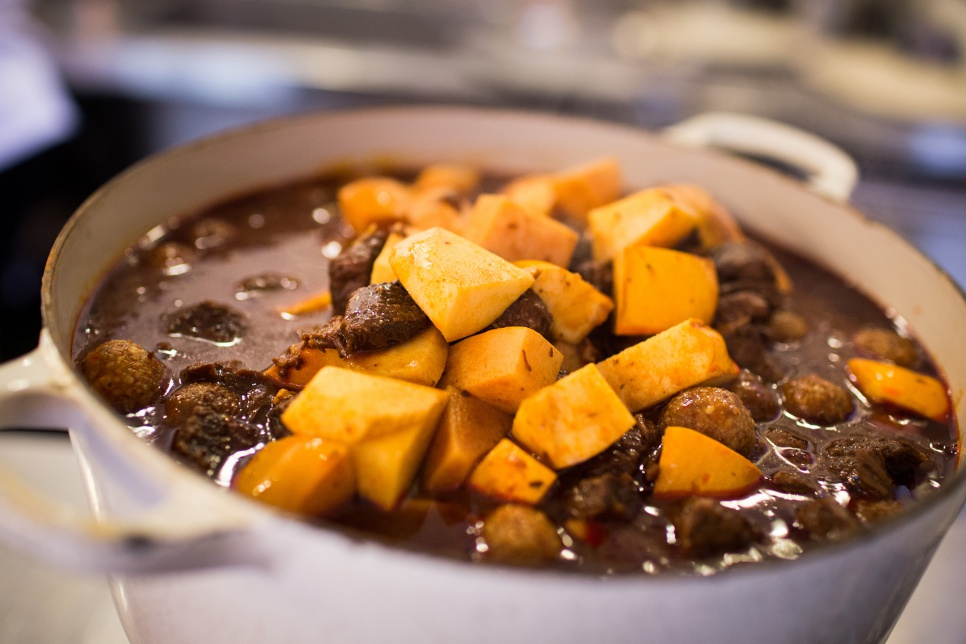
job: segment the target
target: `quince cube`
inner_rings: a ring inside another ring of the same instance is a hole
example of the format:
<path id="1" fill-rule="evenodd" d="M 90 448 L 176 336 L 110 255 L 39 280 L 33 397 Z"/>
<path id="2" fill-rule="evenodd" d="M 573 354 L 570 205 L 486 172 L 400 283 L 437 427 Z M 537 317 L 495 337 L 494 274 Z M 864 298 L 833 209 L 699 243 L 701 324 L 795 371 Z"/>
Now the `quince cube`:
<path id="1" fill-rule="evenodd" d="M 584 164 L 566 169 L 553 176 L 557 206 L 574 221 L 582 226 L 586 224 L 588 211 L 618 199 L 622 189 L 622 179 L 618 160 L 613 157 L 606 157 Z"/>
<path id="2" fill-rule="evenodd" d="M 479 492 L 500 500 L 532 504 L 538 503 L 543 497 L 557 478 L 555 472 L 538 461 L 510 440 L 504 438 L 486 455 L 473 471 L 467 481 L 469 487 Z"/>
<path id="3" fill-rule="evenodd" d="M 348 356 L 344 361 L 346 367 L 352 370 L 396 379 L 416 384 L 432 387 L 438 382 L 446 365 L 449 349 L 449 345 L 438 329 L 430 325 L 429 327 L 406 342 L 378 351 L 361 352 Z"/>
<path id="4" fill-rule="evenodd" d="M 395 179 L 384 177 L 369 177 L 350 182 L 338 190 L 338 203 L 343 219 L 359 233 L 365 230 L 371 225 L 378 225 L 403 220 L 412 196 L 408 187 Z"/>
<path id="5" fill-rule="evenodd" d="M 389 233 L 385 243 L 374 261 L 370 279 L 370 284 L 386 283 L 395 281 L 397 278 L 389 263 L 389 258 L 395 245 L 404 239 L 403 235 L 394 231 Z"/>
<path id="6" fill-rule="evenodd" d="M 541 299 L 547 307 L 552 317 L 552 325 L 551 332 L 554 339 L 573 344 L 579 343 L 596 327 L 603 323 L 614 309 L 614 301 L 587 282 L 578 274 L 550 263 L 529 261 L 517 263 L 536 278 L 532 289 Z"/>
<path id="7" fill-rule="evenodd" d="M 848 361 L 847 366 L 852 379 L 860 391 L 870 400 L 877 403 L 888 403 L 940 422 L 945 421 L 950 411 L 949 400 L 945 386 L 937 379 L 891 363 L 859 358 L 853 358 Z"/>
<path id="8" fill-rule="evenodd" d="M 698 217 L 693 211 L 660 189 L 652 188 L 638 192 L 619 200 L 594 209 L 588 215 L 588 231 L 592 238 L 594 259 L 600 262 L 612 260 L 623 248 L 634 245 L 673 247 L 693 231 L 697 224 Z"/>
<path id="9" fill-rule="evenodd" d="M 557 195 L 553 177 L 547 175 L 523 176 L 505 185 L 500 192 L 516 203 L 536 213 L 546 216 L 550 216 L 556 203 Z"/>
<path id="10" fill-rule="evenodd" d="M 568 266 L 580 236 L 574 230 L 552 218 L 534 212 L 503 195 L 484 194 L 478 197 L 469 216 L 464 233 L 466 238 L 511 262 L 526 259 L 537 259 L 563 266 Z"/>
<path id="11" fill-rule="evenodd" d="M 712 438 L 689 428 L 670 426 L 665 429 L 657 477 L 653 493 L 655 498 L 664 498 L 694 495 L 725 497 L 737 495 L 749 489 L 761 479 L 762 473 L 751 461 Z"/>

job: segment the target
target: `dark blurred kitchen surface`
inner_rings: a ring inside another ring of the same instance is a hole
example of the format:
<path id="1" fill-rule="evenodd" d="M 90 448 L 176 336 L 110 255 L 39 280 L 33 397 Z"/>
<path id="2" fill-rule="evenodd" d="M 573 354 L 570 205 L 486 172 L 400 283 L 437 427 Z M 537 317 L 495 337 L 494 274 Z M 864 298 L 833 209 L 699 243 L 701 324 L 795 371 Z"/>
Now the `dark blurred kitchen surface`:
<path id="1" fill-rule="evenodd" d="M 41 0 L 24 7 L 34 21 L 30 31 L 49 53 L 77 112 L 76 126 L 68 137 L 0 170 L 0 194 L 7 231 L 0 239 L 0 352 L 5 360 L 33 348 L 39 328 L 39 286 L 44 260 L 57 231 L 83 199 L 114 174 L 148 154 L 198 136 L 273 115 L 378 104 L 441 103 L 527 108 L 583 115 L 659 128 L 705 110 L 727 110 L 766 116 L 808 129 L 838 144 L 857 159 L 863 178 L 853 200 L 862 210 L 896 228 L 966 284 L 966 2 L 962 0 L 739 0 L 669 1 L 341 0 Z M 0 97 L 9 80 L 0 64 Z M 11 11 L 0 0 L 0 22 Z"/>

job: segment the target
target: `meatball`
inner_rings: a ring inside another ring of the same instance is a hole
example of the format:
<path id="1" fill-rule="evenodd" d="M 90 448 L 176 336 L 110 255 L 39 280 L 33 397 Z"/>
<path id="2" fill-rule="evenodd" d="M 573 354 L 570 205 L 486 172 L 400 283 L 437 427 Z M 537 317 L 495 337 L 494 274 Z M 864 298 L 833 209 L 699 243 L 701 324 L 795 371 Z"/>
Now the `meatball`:
<path id="1" fill-rule="evenodd" d="M 585 519 L 601 516 L 626 518 L 640 507 L 637 483 L 628 473 L 617 475 L 609 473 L 582 479 L 566 491 L 564 503 L 568 515 L 575 518 Z"/>
<path id="2" fill-rule="evenodd" d="M 681 549 L 687 556 L 704 557 L 724 552 L 743 550 L 757 540 L 759 535 L 755 528 L 740 511 L 728 508 L 711 499 L 698 497 L 689 497 L 673 521 Z"/>
<path id="3" fill-rule="evenodd" d="M 499 507 L 486 517 L 482 531 L 482 535 L 487 545 L 487 557 L 493 560 L 508 563 L 535 565 L 556 559 L 562 548 L 562 543 L 553 524 L 543 513 L 528 506 L 507 504 Z"/>
<path id="4" fill-rule="evenodd" d="M 757 422 L 762 422 L 770 420 L 776 417 L 780 410 L 780 403 L 776 391 L 764 383 L 760 377 L 744 369 L 733 382 L 729 383 L 727 388 L 736 394 L 751 414 L 752 418 Z"/>
<path id="5" fill-rule="evenodd" d="M 766 334 L 772 341 L 785 343 L 792 342 L 802 339 L 808 332 L 808 325 L 805 319 L 798 314 L 788 310 L 780 309 L 773 313 L 766 326 Z"/>
<path id="6" fill-rule="evenodd" d="M 786 408 L 790 413 L 811 423 L 822 425 L 833 425 L 843 421 L 853 412 L 853 402 L 848 392 L 842 387 L 814 374 L 810 374 L 792 379 L 782 386 Z"/>
<path id="7" fill-rule="evenodd" d="M 895 332 L 887 329 L 866 327 L 860 330 L 853 336 L 853 341 L 860 350 L 876 358 L 883 359 L 904 367 L 912 367 L 918 362 L 918 356 L 915 344 L 910 340 L 899 335 Z"/>
<path id="8" fill-rule="evenodd" d="M 850 536 L 862 528 L 858 519 L 847 509 L 840 505 L 833 499 L 827 497 L 810 501 L 798 507 L 795 512 L 795 522 L 815 540 L 839 540 Z"/>
<path id="9" fill-rule="evenodd" d="M 133 342 L 126 340 L 109 340 L 96 347 L 80 361 L 80 369 L 95 391 L 99 394 L 114 408 L 123 413 L 129 413 L 148 406 L 160 395 L 166 367 L 144 348 Z"/>
<path id="10" fill-rule="evenodd" d="M 736 394 L 725 389 L 714 387 L 697 387 L 680 392 L 670 400 L 662 411 L 659 422 L 662 429 L 671 426 L 683 426 L 700 432 L 722 443 L 733 450 L 745 456 L 750 456 L 755 446 L 755 423 L 750 413 Z"/>
<path id="11" fill-rule="evenodd" d="M 172 425 L 180 425 L 188 418 L 199 405 L 204 405 L 219 413 L 229 415 L 236 415 L 241 411 L 240 397 L 220 384 L 209 382 L 196 382 L 183 385 L 172 393 L 165 402 L 165 412 L 167 422 Z"/>
<path id="12" fill-rule="evenodd" d="M 771 476 L 771 487 L 782 492 L 805 496 L 816 496 L 820 491 L 820 487 L 815 481 L 802 473 L 794 470 L 780 470 Z"/>

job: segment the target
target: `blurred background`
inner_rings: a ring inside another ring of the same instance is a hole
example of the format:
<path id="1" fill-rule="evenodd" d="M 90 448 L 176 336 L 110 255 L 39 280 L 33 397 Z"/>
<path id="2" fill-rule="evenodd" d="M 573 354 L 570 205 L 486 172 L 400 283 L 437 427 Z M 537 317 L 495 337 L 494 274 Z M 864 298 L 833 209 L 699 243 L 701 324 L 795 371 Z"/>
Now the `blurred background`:
<path id="1" fill-rule="evenodd" d="M 812 131 L 842 147 L 858 161 L 862 179 L 853 200 L 862 210 L 895 228 L 947 270 L 961 284 L 966 284 L 966 0 L 144 0 L 0 0 L 0 213 L 7 228 L 0 237 L 0 359 L 8 360 L 35 347 L 40 326 L 38 289 L 44 261 L 58 231 L 76 207 L 100 185 L 132 163 L 152 153 L 205 134 L 275 115 L 380 104 L 433 103 L 511 107 L 590 116 L 657 129 L 706 110 L 728 110 L 769 117 Z M 99 579 L 93 596 L 87 580 L 65 581 L 61 574 L 34 568 L 0 552 L 0 642 L 124 641 Z M 69 444 L 47 436 L 44 445 L 6 446 L 20 460 L 40 459 L 59 473 L 70 469 Z M 50 620 L 38 624 L 24 607 L 37 595 L 53 599 L 87 625 Z M 28 588 L 3 582 L 33 572 Z M 73 489 L 75 478 L 63 482 L 47 477 L 49 483 Z"/>

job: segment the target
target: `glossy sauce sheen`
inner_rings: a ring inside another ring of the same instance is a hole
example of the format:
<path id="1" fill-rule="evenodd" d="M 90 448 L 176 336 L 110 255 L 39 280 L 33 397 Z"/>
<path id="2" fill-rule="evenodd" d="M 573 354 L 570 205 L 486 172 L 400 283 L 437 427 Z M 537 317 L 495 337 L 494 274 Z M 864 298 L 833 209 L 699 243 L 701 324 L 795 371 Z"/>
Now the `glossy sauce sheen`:
<path id="1" fill-rule="evenodd" d="M 164 362 L 172 379 L 167 392 L 178 387 L 177 376 L 183 367 L 202 362 L 239 360 L 249 369 L 262 370 L 298 339 L 298 331 L 314 329 L 330 316 L 327 311 L 291 318 L 279 314 L 278 309 L 327 288 L 326 257 L 333 257 L 352 236 L 339 219 L 335 202 L 336 184 L 330 179 L 319 179 L 255 193 L 168 223 L 143 237 L 110 272 L 81 316 L 74 337 L 75 359 L 106 339 L 124 338 L 142 345 Z M 776 348 L 780 359 L 794 374 L 815 373 L 848 387 L 841 365 L 857 354 L 849 339 L 861 326 L 893 327 L 897 324 L 859 292 L 819 268 L 788 253 L 769 246 L 796 284 L 790 308 L 808 321 L 810 332 L 803 340 Z M 590 547 L 563 534 L 565 552 L 558 565 L 597 573 L 678 570 L 707 574 L 735 564 L 776 557 L 795 558 L 808 543 L 793 528 L 796 497 L 761 486 L 741 498 L 725 500 L 726 507 L 749 509 L 747 517 L 772 539 L 742 551 L 696 561 L 681 559 L 670 548 L 642 549 L 648 554 L 636 560 L 598 558 Z M 358 501 L 326 521 L 411 547 L 471 559 L 482 558 L 478 520 L 493 504 L 488 500 L 461 491 L 444 500 L 410 499 L 395 513 L 386 514 Z M 853 428 L 880 428 L 888 435 L 900 435 L 926 449 L 936 469 L 919 487 L 917 496 L 936 486 L 955 466 L 956 448 L 954 426 L 870 409 L 852 388 L 858 411 L 847 421 L 833 428 L 811 426 L 782 413 L 773 421 L 759 424 L 755 462 L 766 476 L 780 468 L 803 463 L 817 479 L 823 475 L 812 454 L 776 447 L 762 437 L 764 429 L 785 428 L 809 439 L 812 453 Z M 208 299 L 243 313 L 247 330 L 239 341 L 222 343 L 168 334 L 162 321 L 164 314 Z M 130 426 L 140 437 L 168 450 L 174 429 L 164 424 L 163 406 L 158 404 L 127 416 Z M 673 544 L 673 525 L 664 517 L 669 502 L 646 502 L 647 532 L 656 532 Z M 175 259 L 162 269 L 155 259 L 161 243 L 185 245 L 198 255 L 181 264 Z M 249 292 L 241 286 L 244 279 L 268 275 L 283 285 L 273 290 Z M 552 499 L 544 507 L 552 517 L 559 510 Z M 227 485 L 231 474 L 229 470 L 216 479 Z M 834 484 L 826 487 L 834 495 L 838 490 Z M 198 235 L 199 224 L 210 234 Z M 900 500 L 911 493 L 900 489 Z"/>

